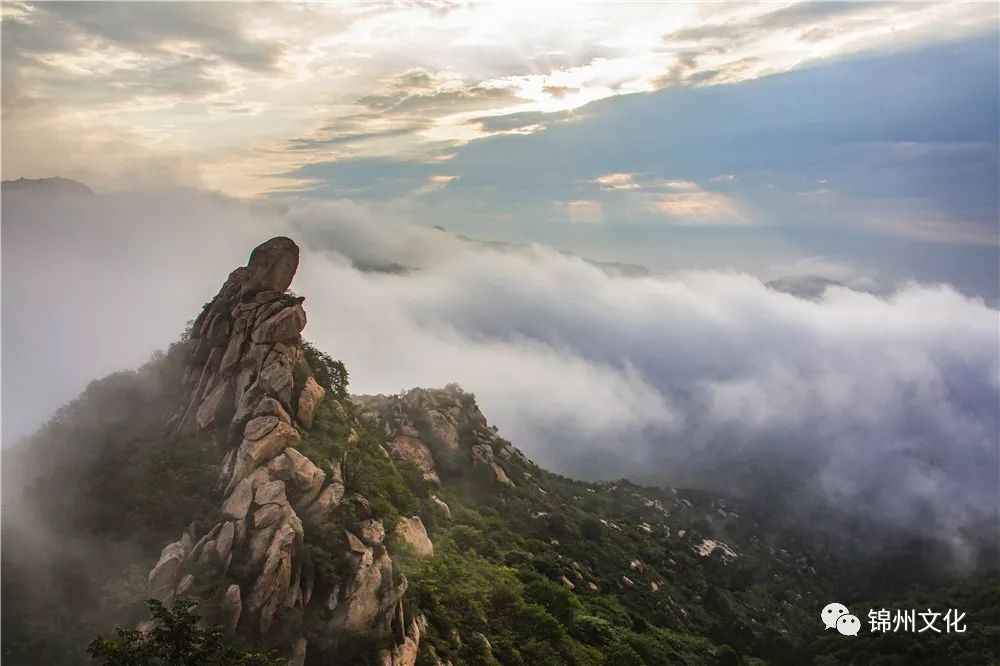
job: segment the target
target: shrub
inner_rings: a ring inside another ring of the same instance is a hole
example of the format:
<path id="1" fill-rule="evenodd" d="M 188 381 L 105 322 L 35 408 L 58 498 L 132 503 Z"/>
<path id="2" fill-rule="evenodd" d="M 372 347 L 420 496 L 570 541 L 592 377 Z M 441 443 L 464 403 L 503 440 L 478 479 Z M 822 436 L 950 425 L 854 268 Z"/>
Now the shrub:
<path id="1" fill-rule="evenodd" d="M 552 644 L 558 644 L 566 635 L 564 629 L 557 619 L 550 614 L 543 606 L 536 604 L 526 604 L 518 609 L 513 619 L 513 627 L 516 633 L 525 640 L 532 639 L 539 639 Z"/>
<path id="2" fill-rule="evenodd" d="M 645 666 L 645 663 L 638 653 L 625 642 L 619 640 L 610 645 L 605 653 L 606 663 L 618 666 Z"/>
<path id="3" fill-rule="evenodd" d="M 597 646 L 603 646 L 608 644 L 614 638 L 614 628 L 612 624 L 603 618 L 589 615 L 580 615 L 575 618 L 570 629 L 570 634 L 575 638 L 586 644 Z"/>
<path id="4" fill-rule="evenodd" d="M 346 398 L 349 381 L 348 372 L 343 362 L 334 359 L 328 354 L 319 350 L 309 342 L 303 340 L 302 345 L 304 357 L 312 371 L 317 382 L 338 399 L 342 400 Z"/>
<path id="5" fill-rule="evenodd" d="M 592 516 L 587 516 L 581 521 L 580 528 L 580 532 L 583 537 L 594 542 L 600 542 L 603 536 L 604 528 L 600 520 Z"/>
<path id="6" fill-rule="evenodd" d="M 199 616 L 193 611 L 194 603 L 177 600 L 169 610 L 160 601 L 150 600 L 148 604 L 154 627 L 147 633 L 132 629 L 116 628 L 116 638 L 107 640 L 98 635 L 88 646 L 88 653 L 106 666 L 148 666 L 197 664 L 208 666 L 278 666 L 286 662 L 273 654 L 241 650 L 227 641 L 221 627 L 205 628 L 198 626 Z"/>
<path id="7" fill-rule="evenodd" d="M 525 586 L 525 597 L 528 602 L 537 604 L 543 607 L 562 624 L 569 625 L 572 621 L 579 604 L 570 591 L 561 584 L 542 579 L 535 579 Z"/>
<path id="8" fill-rule="evenodd" d="M 477 529 L 464 525 L 459 525 L 451 530 L 451 536 L 457 547 L 461 552 L 469 550 L 479 550 L 483 542 L 482 534 Z"/>

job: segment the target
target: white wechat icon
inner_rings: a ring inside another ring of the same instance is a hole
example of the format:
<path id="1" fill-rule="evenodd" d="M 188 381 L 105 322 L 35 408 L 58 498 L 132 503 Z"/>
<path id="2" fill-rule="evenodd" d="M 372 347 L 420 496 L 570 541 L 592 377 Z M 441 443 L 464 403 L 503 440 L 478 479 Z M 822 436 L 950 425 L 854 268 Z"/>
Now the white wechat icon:
<path id="1" fill-rule="evenodd" d="M 857 636 L 861 627 L 859 617 L 849 614 L 839 616 L 836 624 L 836 628 L 842 635 L 849 636 Z"/>
<path id="2" fill-rule="evenodd" d="M 837 628 L 837 623 L 841 616 L 849 616 L 849 610 L 843 604 L 837 603 L 830 603 L 822 610 L 821 617 L 826 629 Z"/>

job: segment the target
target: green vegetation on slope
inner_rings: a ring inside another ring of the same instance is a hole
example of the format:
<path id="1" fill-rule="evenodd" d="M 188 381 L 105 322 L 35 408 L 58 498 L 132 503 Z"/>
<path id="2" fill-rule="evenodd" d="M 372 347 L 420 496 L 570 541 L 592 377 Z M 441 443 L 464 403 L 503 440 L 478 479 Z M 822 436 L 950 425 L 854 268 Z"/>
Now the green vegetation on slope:
<path id="1" fill-rule="evenodd" d="M 207 628 L 200 626 L 193 602 L 177 601 L 169 609 L 159 602 L 151 599 L 148 603 L 151 617 L 149 630 L 145 631 L 117 627 L 115 639 L 106 639 L 99 636 L 89 643 L 87 652 L 104 666 L 283 666 L 286 661 L 276 656 L 239 648 L 226 638 L 221 628 Z"/>

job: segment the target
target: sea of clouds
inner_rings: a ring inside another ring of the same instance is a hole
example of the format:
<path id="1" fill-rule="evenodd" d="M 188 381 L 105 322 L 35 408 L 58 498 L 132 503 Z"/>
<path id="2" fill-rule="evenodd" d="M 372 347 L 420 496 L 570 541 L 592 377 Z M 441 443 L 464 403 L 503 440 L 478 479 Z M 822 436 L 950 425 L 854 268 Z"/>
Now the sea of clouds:
<path id="1" fill-rule="evenodd" d="M 1000 430 L 1000 312 L 945 285 L 904 284 L 884 291 L 833 287 L 811 301 L 774 290 L 753 275 L 715 269 L 626 278 L 581 259 L 538 246 L 490 248 L 350 202 L 273 204 L 238 202 L 190 190 L 163 193 L 39 198 L 27 191 L 5 195 L 3 217 L 3 430 L 5 446 L 29 433 L 92 380 L 115 370 L 136 366 L 174 339 L 255 245 L 274 234 L 290 235 L 304 248 L 293 289 L 307 298 L 307 338 L 348 364 L 355 393 L 393 393 L 406 388 L 457 382 L 476 395 L 481 409 L 502 434 L 541 465 L 574 476 L 705 487 L 740 494 L 785 489 L 905 529 L 949 533 L 997 516 L 1000 487 L 997 437 Z M 381 272 L 354 268 L 394 264 L 411 270 Z"/>

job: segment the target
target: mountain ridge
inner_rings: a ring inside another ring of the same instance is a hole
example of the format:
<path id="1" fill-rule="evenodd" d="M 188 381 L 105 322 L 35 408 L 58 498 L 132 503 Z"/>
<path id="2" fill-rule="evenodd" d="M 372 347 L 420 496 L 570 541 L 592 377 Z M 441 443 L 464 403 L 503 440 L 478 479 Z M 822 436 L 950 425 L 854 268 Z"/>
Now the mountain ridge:
<path id="1" fill-rule="evenodd" d="M 47 177 L 35 179 L 30 179 L 22 177 L 15 180 L 4 180 L 0 186 L 4 193 L 21 192 L 29 192 L 51 196 L 56 195 L 67 195 L 93 197 L 98 195 L 92 189 L 83 183 L 72 179 L 60 177 Z"/>

